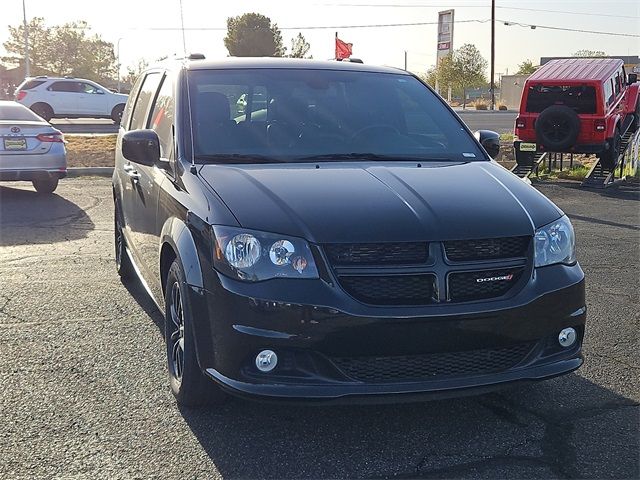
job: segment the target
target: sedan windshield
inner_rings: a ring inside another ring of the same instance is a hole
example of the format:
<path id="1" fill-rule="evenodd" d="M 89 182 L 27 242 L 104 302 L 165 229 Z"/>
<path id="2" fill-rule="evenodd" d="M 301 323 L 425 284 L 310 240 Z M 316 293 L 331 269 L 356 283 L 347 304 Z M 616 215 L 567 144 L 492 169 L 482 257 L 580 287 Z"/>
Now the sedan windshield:
<path id="1" fill-rule="evenodd" d="M 245 163 L 255 157 L 255 162 L 310 161 L 409 160 L 465 161 L 487 159 L 462 124 L 430 90 L 411 75 L 332 70 L 270 69 L 235 69 L 231 70 L 193 70 L 188 77 L 196 162 Z"/>

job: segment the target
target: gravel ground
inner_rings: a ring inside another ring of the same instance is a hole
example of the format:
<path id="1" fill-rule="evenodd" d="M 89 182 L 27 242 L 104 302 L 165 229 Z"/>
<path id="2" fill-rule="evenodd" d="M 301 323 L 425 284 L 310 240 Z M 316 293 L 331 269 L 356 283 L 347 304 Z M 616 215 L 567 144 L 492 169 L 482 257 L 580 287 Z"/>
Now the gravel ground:
<path id="1" fill-rule="evenodd" d="M 587 276 L 589 318 L 585 351 L 587 364 L 575 373 L 554 380 L 472 398 L 388 406 L 310 407 L 275 406 L 235 400 L 222 407 L 206 410 L 178 409 L 167 387 L 160 316 L 137 283 L 122 285 L 114 270 L 112 248 L 112 204 L 109 179 L 81 178 L 62 180 L 56 196 L 37 196 L 26 182 L 0 185 L 0 369 L 4 385 L 0 403 L 2 413 L 0 478 L 325 478 L 329 477 L 518 478 L 638 478 L 640 375 L 639 341 L 640 191 L 637 185 L 589 192 L 567 182 L 537 186 L 571 216 L 578 234 L 579 257 Z"/>

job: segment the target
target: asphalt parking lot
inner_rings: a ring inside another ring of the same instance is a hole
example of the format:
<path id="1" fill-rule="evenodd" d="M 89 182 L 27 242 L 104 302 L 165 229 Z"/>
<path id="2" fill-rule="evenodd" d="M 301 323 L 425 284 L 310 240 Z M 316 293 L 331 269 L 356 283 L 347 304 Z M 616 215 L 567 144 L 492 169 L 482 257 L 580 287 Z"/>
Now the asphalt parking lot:
<path id="1" fill-rule="evenodd" d="M 137 283 L 123 285 L 114 271 L 112 246 L 113 224 L 110 180 L 105 178 L 63 179 L 55 196 L 37 196 L 28 183 L 0 184 L 0 370 L 3 381 L 0 408 L 2 412 L 0 478 L 306 478 L 387 477 L 412 478 L 639 478 L 640 364 L 640 189 L 637 184 L 601 191 L 582 190 L 570 182 L 538 186 L 572 218 L 577 232 L 580 263 L 586 272 L 589 315 L 585 348 L 586 364 L 575 373 L 539 384 L 523 386 L 477 397 L 404 405 L 320 407 L 266 405 L 237 400 L 209 410 L 178 409 L 168 389 L 160 315 Z"/>

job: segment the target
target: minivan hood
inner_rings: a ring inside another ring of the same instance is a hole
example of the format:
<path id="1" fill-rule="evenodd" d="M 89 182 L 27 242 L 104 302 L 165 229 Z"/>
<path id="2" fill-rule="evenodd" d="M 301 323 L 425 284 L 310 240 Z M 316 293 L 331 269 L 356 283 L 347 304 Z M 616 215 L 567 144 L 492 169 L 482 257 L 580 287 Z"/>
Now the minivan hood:
<path id="1" fill-rule="evenodd" d="M 199 173 L 226 204 L 242 227 L 305 238 L 313 243 L 352 242 L 428 241 L 533 235 L 534 229 L 558 219 L 563 213 L 542 194 L 494 162 L 479 161 L 466 163 L 425 163 L 420 167 L 415 162 L 290 164 L 238 165 L 204 165 Z"/>

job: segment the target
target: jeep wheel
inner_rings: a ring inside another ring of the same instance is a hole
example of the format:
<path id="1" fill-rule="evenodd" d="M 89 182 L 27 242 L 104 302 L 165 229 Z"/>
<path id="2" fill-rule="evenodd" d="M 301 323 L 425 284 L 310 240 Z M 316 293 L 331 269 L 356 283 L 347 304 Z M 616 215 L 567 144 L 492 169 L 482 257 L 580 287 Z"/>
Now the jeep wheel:
<path id="1" fill-rule="evenodd" d="M 45 121 L 49 122 L 53 117 L 54 113 L 52 107 L 45 103 L 37 103 L 31 106 L 31 110 L 37 115 L 44 119 Z"/>
<path id="2" fill-rule="evenodd" d="M 185 288 L 185 277 L 179 261 L 175 260 L 169 270 L 166 281 L 165 306 L 165 335 L 167 358 L 169 372 L 170 388 L 179 404 L 187 406 L 201 406 L 209 404 L 218 404 L 225 401 L 226 395 L 214 382 L 203 374 L 197 361 L 195 349 L 195 333 L 193 327 L 193 320 L 188 299 Z"/>
<path id="3" fill-rule="evenodd" d="M 563 105 L 553 105 L 543 110 L 538 117 L 535 124 L 535 129 L 537 137 L 539 143 L 545 146 L 548 151 L 562 151 L 574 146 L 580 130 L 580 120 L 576 112 L 572 109 Z"/>
<path id="4" fill-rule="evenodd" d="M 605 151 L 600 154 L 600 159 L 602 166 L 608 169 L 612 169 L 616 166 L 618 158 L 620 154 L 620 148 L 621 138 L 620 131 L 617 126 L 615 132 L 611 140 L 611 144 L 609 149 Z"/>
<path id="5" fill-rule="evenodd" d="M 124 104 L 120 104 L 115 106 L 112 110 L 111 114 L 111 118 L 116 125 L 120 125 L 124 108 Z"/>

